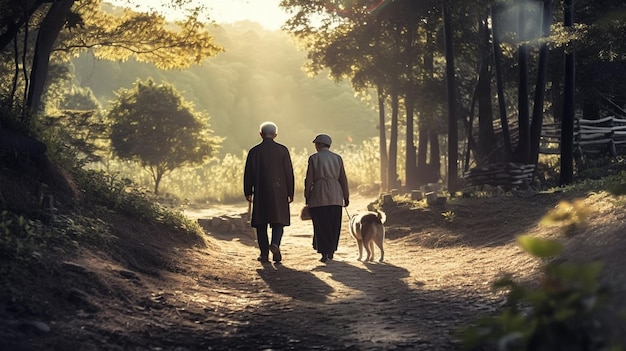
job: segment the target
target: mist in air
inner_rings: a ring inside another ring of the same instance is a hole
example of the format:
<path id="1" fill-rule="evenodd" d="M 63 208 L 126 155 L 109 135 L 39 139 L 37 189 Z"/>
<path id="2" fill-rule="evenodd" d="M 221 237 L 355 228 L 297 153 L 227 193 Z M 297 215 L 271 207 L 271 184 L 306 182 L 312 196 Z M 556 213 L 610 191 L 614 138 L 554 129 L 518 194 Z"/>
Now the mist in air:
<path id="1" fill-rule="evenodd" d="M 158 83 L 163 81 L 173 84 L 186 100 L 193 102 L 195 110 L 204 112 L 209 115 L 211 128 L 216 135 L 225 137 L 220 154 L 232 153 L 238 155 L 259 141 L 258 128 L 263 121 L 271 120 L 279 126 L 278 141 L 290 148 L 313 150 L 311 141 L 316 133 L 325 132 L 333 137 L 335 147 L 351 144 L 358 145 L 365 140 L 378 136 L 377 113 L 371 104 L 356 96 L 350 84 L 346 82 L 336 83 L 328 79 L 325 74 L 312 78 L 303 71 L 303 65 L 306 61 L 306 53 L 298 51 L 288 34 L 278 31 L 269 31 L 252 22 L 241 22 L 210 28 L 210 32 L 225 51 L 199 65 L 184 70 L 162 71 L 147 63 L 96 61 L 87 54 L 73 60 L 79 85 L 91 88 L 105 109 L 114 98 L 113 92 L 121 88 L 130 88 L 137 79 L 144 80 L 151 77 Z"/>

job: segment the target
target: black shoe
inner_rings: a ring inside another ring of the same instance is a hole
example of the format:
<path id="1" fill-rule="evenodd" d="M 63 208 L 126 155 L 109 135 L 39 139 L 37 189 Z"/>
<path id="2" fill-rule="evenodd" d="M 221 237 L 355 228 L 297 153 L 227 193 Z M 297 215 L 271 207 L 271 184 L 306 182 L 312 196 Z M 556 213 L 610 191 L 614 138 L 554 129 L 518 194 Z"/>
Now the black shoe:
<path id="1" fill-rule="evenodd" d="M 334 254 L 332 253 L 328 254 L 327 256 L 329 260 L 333 260 L 334 256 Z"/>
<path id="2" fill-rule="evenodd" d="M 262 263 L 269 263 L 269 261 L 268 257 L 264 256 L 260 256 L 257 258 L 257 262 L 258 261 Z"/>
<path id="3" fill-rule="evenodd" d="M 324 263 L 327 262 L 328 258 L 329 257 L 325 254 L 322 254 L 322 256 L 320 260 L 319 261 Z"/>
<path id="4" fill-rule="evenodd" d="M 275 244 L 271 244 L 269 247 L 269 249 L 272 253 L 274 262 L 280 262 L 282 259 L 282 257 L 279 246 Z"/>

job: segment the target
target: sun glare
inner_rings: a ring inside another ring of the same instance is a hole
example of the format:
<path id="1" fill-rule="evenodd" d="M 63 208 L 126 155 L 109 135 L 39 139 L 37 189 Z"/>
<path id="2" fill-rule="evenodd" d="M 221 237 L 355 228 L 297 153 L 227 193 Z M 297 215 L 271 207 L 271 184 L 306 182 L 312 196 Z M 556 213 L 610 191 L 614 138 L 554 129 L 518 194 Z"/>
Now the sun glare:
<path id="1" fill-rule="evenodd" d="M 289 16 L 279 6 L 280 0 L 230 0 L 226 1 L 222 0 L 190 0 L 184 9 L 192 9 L 198 6 L 204 7 L 206 11 L 201 15 L 218 24 L 234 23 L 241 21 L 248 21 L 257 22 L 266 29 L 271 30 L 278 30 Z M 150 12 L 155 11 L 161 13 L 169 20 L 179 20 L 185 17 L 187 11 L 179 9 L 173 9 L 170 0 L 159 0 L 148 2 L 141 0 L 104 0 L 115 6 L 126 7 L 136 11 Z"/>

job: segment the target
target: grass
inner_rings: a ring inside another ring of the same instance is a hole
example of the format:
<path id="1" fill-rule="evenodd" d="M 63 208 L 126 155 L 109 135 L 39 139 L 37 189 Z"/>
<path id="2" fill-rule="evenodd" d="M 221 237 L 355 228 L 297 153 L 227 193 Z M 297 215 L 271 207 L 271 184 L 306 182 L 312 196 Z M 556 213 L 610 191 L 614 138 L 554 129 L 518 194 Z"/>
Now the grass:
<path id="1" fill-rule="evenodd" d="M 181 205 L 188 202 L 209 204 L 214 203 L 229 203 L 243 200 L 243 175 L 247 151 L 242 151 L 241 155 L 227 154 L 220 159 L 213 159 L 208 163 L 198 167 L 176 169 L 162 180 L 160 186 L 161 200 L 166 201 L 171 200 L 172 206 Z M 332 150 L 342 156 L 351 190 L 355 191 L 360 184 L 367 184 L 380 183 L 380 164 L 377 139 L 366 140 L 360 145 L 344 145 Z M 129 179 L 143 189 L 153 189 L 153 182 L 151 176 L 136 163 L 124 161 L 110 161 L 106 167 L 102 164 L 90 164 L 90 168 L 104 170 L 120 179 Z M 308 158 L 313 150 L 300 150 L 290 149 L 295 179 L 295 198 L 302 197 Z M 398 173 L 403 173 L 401 164 Z"/>

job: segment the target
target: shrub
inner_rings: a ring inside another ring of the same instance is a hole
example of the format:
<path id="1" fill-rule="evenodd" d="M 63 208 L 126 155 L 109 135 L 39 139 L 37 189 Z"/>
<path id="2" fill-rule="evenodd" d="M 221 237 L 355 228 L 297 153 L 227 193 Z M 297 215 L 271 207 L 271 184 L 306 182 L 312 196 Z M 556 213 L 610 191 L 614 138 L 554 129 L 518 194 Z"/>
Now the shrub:
<path id="1" fill-rule="evenodd" d="M 554 259 L 561 253 L 563 245 L 555 239 L 538 238 L 527 235 L 518 237 L 517 243 L 531 255 L 541 259 L 553 259 L 544 265 L 541 278 L 536 287 L 528 286 L 514 281 L 507 275 L 494 283 L 494 288 L 508 290 L 507 301 L 501 313 L 493 316 L 484 316 L 478 319 L 475 325 L 462 329 L 460 333 L 465 350 L 476 350 L 488 345 L 495 346 L 498 350 L 551 351 L 564 351 L 621 350 L 620 346 L 610 343 L 610 328 L 602 323 L 601 316 L 611 296 L 609 289 L 601 285 L 599 276 L 602 269 L 602 262 L 574 263 Z M 571 226 L 580 224 L 584 220 L 586 213 L 579 201 L 572 204 L 561 203 L 555 210 L 544 217 L 543 223 L 563 222 L 566 229 L 571 230 Z"/>

